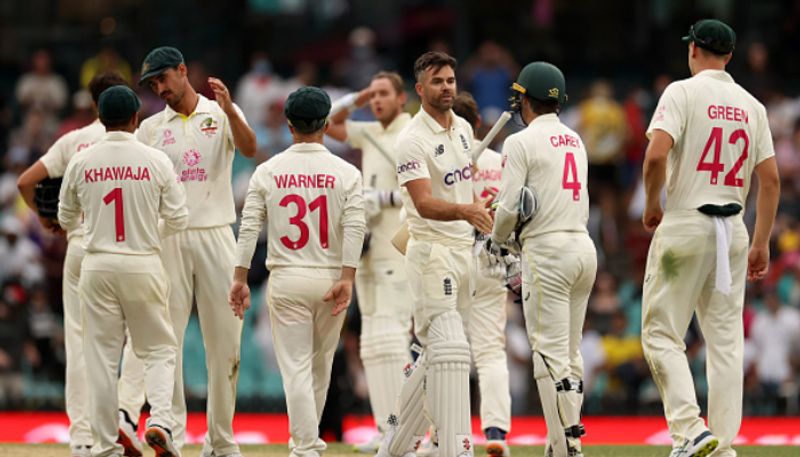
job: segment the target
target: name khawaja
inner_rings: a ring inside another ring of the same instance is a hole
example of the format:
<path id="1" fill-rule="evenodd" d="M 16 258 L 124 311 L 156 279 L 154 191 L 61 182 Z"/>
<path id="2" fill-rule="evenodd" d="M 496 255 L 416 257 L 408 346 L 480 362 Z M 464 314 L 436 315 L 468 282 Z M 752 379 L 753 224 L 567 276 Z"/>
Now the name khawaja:
<path id="1" fill-rule="evenodd" d="M 107 167 L 91 168 L 84 170 L 84 176 L 85 182 L 89 183 L 107 181 L 113 180 L 118 181 L 128 180 L 139 181 L 151 181 L 151 174 L 148 167 L 138 167 L 134 168 L 130 166 L 121 166 L 119 167 Z"/>
<path id="2" fill-rule="evenodd" d="M 309 175 L 301 174 L 282 174 L 274 176 L 275 181 L 278 188 L 334 188 L 336 177 L 328 174 L 313 174 Z"/>

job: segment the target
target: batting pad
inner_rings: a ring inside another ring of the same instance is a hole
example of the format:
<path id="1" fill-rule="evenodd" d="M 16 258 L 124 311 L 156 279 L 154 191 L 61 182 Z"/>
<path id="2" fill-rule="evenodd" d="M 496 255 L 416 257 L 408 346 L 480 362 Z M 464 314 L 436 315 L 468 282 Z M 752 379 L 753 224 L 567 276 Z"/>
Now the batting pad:
<path id="1" fill-rule="evenodd" d="M 408 348 L 408 342 L 407 331 L 397 323 L 391 329 L 386 326 L 374 325 L 381 323 L 374 318 L 364 322 L 360 342 L 360 355 L 364 366 L 372 411 L 377 425 L 381 432 L 385 432 L 387 418 L 391 413 L 403 386 L 404 378 L 403 369 L 411 360 Z"/>
<path id="2" fill-rule="evenodd" d="M 430 325 L 429 332 L 430 342 L 427 348 L 428 368 L 426 405 L 432 420 L 438 431 L 440 456 L 473 456 L 473 446 L 471 432 L 471 422 L 469 390 L 469 374 L 471 359 L 470 349 L 465 336 L 459 314 L 453 310 L 434 317 Z"/>
<path id="3" fill-rule="evenodd" d="M 552 449 L 552 457 L 568 457 L 567 451 L 565 431 L 565 421 L 563 421 L 559 409 L 556 386 L 555 382 L 544 359 L 540 353 L 534 351 L 533 356 L 533 365 L 534 377 L 536 381 L 542 406 L 548 433 L 548 442 Z"/>
<path id="4" fill-rule="evenodd" d="M 398 411 L 397 415 L 390 415 L 387 424 L 395 429 L 393 435 L 389 436 L 390 432 L 386 432 L 386 438 L 390 439 L 388 446 L 388 453 L 392 456 L 404 456 L 415 451 L 423 439 L 430 422 L 424 412 L 425 380 L 427 364 L 425 352 L 417 358 L 413 365 L 409 365 L 405 371 L 406 375 L 406 380 L 397 399 L 396 411 Z"/>

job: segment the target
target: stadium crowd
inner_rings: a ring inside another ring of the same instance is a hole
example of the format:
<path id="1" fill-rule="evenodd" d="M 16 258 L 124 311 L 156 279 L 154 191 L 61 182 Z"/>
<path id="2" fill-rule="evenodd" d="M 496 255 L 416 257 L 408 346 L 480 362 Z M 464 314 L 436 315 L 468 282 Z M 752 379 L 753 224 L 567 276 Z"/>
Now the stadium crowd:
<path id="1" fill-rule="evenodd" d="M 61 134 L 90 123 L 95 117 L 85 84 L 96 71 L 114 67 L 129 79 L 143 99 L 141 119 L 163 108 L 163 103 L 148 90 L 138 89 L 131 63 L 109 47 L 97 55 L 88 57 L 79 74 L 59 74 L 57 58 L 45 49 L 36 50 L 19 68 L 14 93 L 0 97 L 0 387 L 0 409 L 62 408 L 64 361 L 61 315 L 61 271 L 66 245 L 64 237 L 44 231 L 16 191 L 18 174 L 40 157 Z M 647 84 L 598 79 L 568 86 L 571 98 L 561 118 L 583 136 L 590 156 L 591 234 L 598 248 L 600 268 L 590 301 L 583 342 L 587 414 L 659 414 L 660 400 L 642 353 L 640 338 L 643 271 L 650 237 L 642 227 L 641 165 L 647 141 L 644 133 L 659 96 L 671 79 L 688 76 L 661 74 Z M 732 76 L 767 106 L 782 180 L 782 198 L 772 242 L 772 263 L 769 279 L 747 287 L 745 314 L 746 355 L 745 414 L 800 414 L 800 183 L 800 96 L 782 92 L 770 68 L 765 45 L 754 41 L 740 56 Z M 287 94 L 302 85 L 320 85 L 334 98 L 364 87 L 372 75 L 388 63 L 372 46 L 374 36 L 363 28 L 351 33 L 352 57 L 325 71 L 310 62 L 299 62 L 290 73 L 277 72 L 264 52 L 254 52 L 248 69 L 238 81 L 227 81 L 257 136 L 259 151 L 254 161 L 236 155 L 233 180 L 239 215 L 249 179 L 256 165 L 289 146 L 291 139 L 282 108 Z M 280 377 L 273 352 L 266 306 L 255 306 L 245 317 L 239 385 L 239 411 L 278 411 L 284 407 Z M 520 68 L 510 51 L 498 44 L 487 40 L 460 66 L 458 88 L 471 91 L 480 106 L 486 131 L 507 105 L 508 89 Z M 369 409 L 365 378 L 358 355 L 359 308 L 351 306 L 336 359 L 328 409 L 341 413 L 367 413 Z M 521 307 L 511 295 L 508 301 L 507 350 L 514 415 L 536 413 L 539 408 Z M 186 334 L 184 369 L 189 409 L 200 410 L 205 397 L 206 373 L 198 321 L 195 315 Z M 704 397 L 704 345 L 696 325 L 692 326 L 686 342 L 700 397 Z M 250 277 L 256 303 L 262 304 L 268 273 L 264 267 L 266 241 L 260 240 Z M 206 81 L 209 71 L 201 60 L 187 64 L 196 90 L 213 99 Z M 329 139 L 329 149 L 354 163 L 360 160 L 358 152 Z M 418 108 L 410 78 L 406 79 L 410 113 Z M 367 120 L 371 114 L 364 108 L 353 117 Z M 748 221 L 752 225 L 754 207 L 750 205 Z M 502 133 L 495 146 L 502 149 Z M 508 132 L 522 127 L 509 125 Z"/>

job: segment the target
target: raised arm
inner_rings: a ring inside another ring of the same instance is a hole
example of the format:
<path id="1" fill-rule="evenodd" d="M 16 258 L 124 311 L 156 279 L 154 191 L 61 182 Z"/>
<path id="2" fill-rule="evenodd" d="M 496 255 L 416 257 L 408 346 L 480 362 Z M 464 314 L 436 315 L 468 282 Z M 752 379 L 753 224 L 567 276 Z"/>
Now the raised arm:
<path id="1" fill-rule="evenodd" d="M 214 92 L 218 103 L 227 116 L 235 146 L 243 156 L 250 158 L 254 157 L 257 151 L 257 146 L 255 133 L 246 122 L 242 113 L 233 103 L 231 96 L 227 88 L 222 81 L 216 78 L 210 77 L 208 81 L 211 88 Z"/>
<path id="2" fill-rule="evenodd" d="M 368 102 L 371 97 L 371 92 L 368 87 L 358 92 L 350 93 L 335 101 L 331 109 L 331 115 L 329 121 L 329 127 L 327 131 L 327 135 L 339 141 L 346 141 L 348 137 L 346 127 L 346 122 L 352 112 L 359 108 Z"/>

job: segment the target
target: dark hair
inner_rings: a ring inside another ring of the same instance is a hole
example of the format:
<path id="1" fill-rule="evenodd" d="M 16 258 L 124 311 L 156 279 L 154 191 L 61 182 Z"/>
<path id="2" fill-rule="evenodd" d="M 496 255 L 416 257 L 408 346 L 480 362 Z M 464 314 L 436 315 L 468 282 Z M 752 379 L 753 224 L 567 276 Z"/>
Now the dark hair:
<path id="1" fill-rule="evenodd" d="M 419 57 L 414 64 L 414 72 L 417 82 L 421 81 L 423 75 L 427 69 L 433 67 L 435 71 L 439 71 L 443 66 L 448 66 L 455 70 L 457 65 L 457 60 L 453 57 L 443 52 L 437 51 L 429 51 Z"/>
<path id="2" fill-rule="evenodd" d="M 99 97 L 102 92 L 113 86 L 120 85 L 129 86 L 127 82 L 118 71 L 108 71 L 106 72 L 98 73 L 93 77 L 88 86 L 90 93 L 96 106 L 99 102 Z"/>
<path id="3" fill-rule="evenodd" d="M 455 114 L 467 120 L 474 130 L 477 125 L 479 117 L 479 109 L 477 103 L 469 92 L 461 91 L 456 97 L 452 108 Z"/>
<path id="4" fill-rule="evenodd" d="M 137 114 L 135 113 L 129 119 L 125 120 L 119 120 L 111 121 L 100 118 L 100 121 L 106 129 L 118 129 L 127 126 L 132 118 Z"/>
<path id="5" fill-rule="evenodd" d="M 307 119 L 297 118 L 293 119 L 289 119 L 290 124 L 298 133 L 306 135 L 315 133 L 321 130 L 325 127 L 327 120 L 326 118 L 316 119 Z"/>
<path id="6" fill-rule="evenodd" d="M 547 101 L 540 100 L 527 96 L 532 108 L 533 112 L 539 115 L 554 113 L 558 113 L 560 110 L 560 103 L 556 100 L 545 100 Z"/>
<path id="7" fill-rule="evenodd" d="M 404 92 L 404 82 L 402 78 L 399 74 L 395 72 L 385 71 L 380 71 L 373 76 L 371 80 L 373 81 L 379 79 L 387 79 L 391 84 L 395 90 L 398 95 Z"/>

